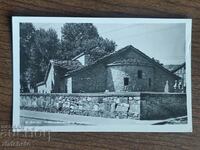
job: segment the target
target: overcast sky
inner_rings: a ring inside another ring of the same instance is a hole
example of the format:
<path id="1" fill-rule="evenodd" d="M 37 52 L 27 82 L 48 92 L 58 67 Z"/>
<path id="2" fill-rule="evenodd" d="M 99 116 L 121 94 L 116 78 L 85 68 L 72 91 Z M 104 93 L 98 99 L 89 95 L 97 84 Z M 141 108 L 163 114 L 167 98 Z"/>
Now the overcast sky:
<path id="1" fill-rule="evenodd" d="M 116 42 L 117 46 L 117 50 L 124 47 L 128 45 L 132 45 L 147 55 L 154 58 L 159 60 L 161 63 L 166 64 L 180 64 L 184 62 L 185 60 L 185 24 L 94 24 L 94 26 L 96 26 L 100 36 L 110 39 Z M 44 24 L 46 23 L 39 24 L 33 23 L 34 25 L 37 29 L 42 28 L 46 29 L 52 28 L 56 30 L 59 38 L 61 37 L 61 28 L 64 24 L 54 24 L 56 23 L 48 24 Z"/>

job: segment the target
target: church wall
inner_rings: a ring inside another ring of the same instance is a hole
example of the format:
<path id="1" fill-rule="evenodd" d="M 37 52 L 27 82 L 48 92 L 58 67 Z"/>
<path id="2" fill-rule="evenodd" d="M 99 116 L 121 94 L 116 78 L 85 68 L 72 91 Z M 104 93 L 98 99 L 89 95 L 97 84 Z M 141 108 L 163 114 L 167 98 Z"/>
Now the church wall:
<path id="1" fill-rule="evenodd" d="M 80 72 L 79 72 L 72 76 L 72 92 L 75 93 L 90 93 L 101 92 L 105 92 L 106 88 L 106 77 L 107 73 L 106 70 L 105 65 L 101 64 L 99 64 L 94 67 Z"/>
<path id="2" fill-rule="evenodd" d="M 154 84 L 153 86 L 154 80 L 154 72 L 153 67 L 143 66 L 123 65 L 125 66 L 109 66 L 107 69 L 108 72 L 107 77 L 107 89 L 110 91 L 114 91 L 118 92 L 123 91 L 152 91 Z M 141 72 L 141 78 L 138 78 L 138 72 Z M 127 82 L 129 83 L 124 83 Z M 128 81 L 125 81 L 126 80 Z M 127 84 L 129 85 L 126 85 Z"/>
<path id="3" fill-rule="evenodd" d="M 127 50 L 127 51 L 118 55 L 104 59 L 104 61 L 98 64 L 89 67 L 77 72 L 71 76 L 72 78 L 72 93 L 90 93 L 110 91 L 110 92 L 131 91 L 147 91 L 164 92 L 165 87 L 167 81 L 169 88 L 168 92 L 173 92 L 173 88 L 175 81 L 177 78 L 167 71 L 161 68 L 156 65 L 152 61 L 145 57 L 132 50 Z M 128 78 L 128 86 L 124 84 L 126 83 L 124 78 Z M 141 77 L 140 79 L 138 71 L 140 71 Z"/>

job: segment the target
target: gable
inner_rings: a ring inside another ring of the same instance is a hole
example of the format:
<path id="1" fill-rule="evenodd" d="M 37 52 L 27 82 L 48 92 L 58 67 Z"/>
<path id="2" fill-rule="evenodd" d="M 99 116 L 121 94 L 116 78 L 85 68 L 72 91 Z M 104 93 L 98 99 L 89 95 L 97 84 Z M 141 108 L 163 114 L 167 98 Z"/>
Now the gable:
<path id="1" fill-rule="evenodd" d="M 153 59 L 148 56 L 139 50 L 134 47 L 130 45 L 103 57 L 96 61 L 92 64 L 84 67 L 82 67 L 78 69 L 67 73 L 65 76 L 70 76 L 79 72 L 85 71 L 97 66 L 98 64 L 102 64 L 107 65 L 113 63 L 134 63 L 138 65 L 147 65 L 156 67 L 160 69 L 166 73 L 178 79 L 179 79 L 179 77 L 171 72 L 165 68 L 160 64 Z"/>
<path id="2" fill-rule="evenodd" d="M 152 62 L 147 61 L 149 60 L 143 57 L 139 54 L 134 51 L 135 50 L 130 49 L 124 52 L 119 55 L 114 56 L 116 57 L 111 57 L 111 58 L 107 60 L 106 64 L 109 65 L 130 65 L 145 66 L 154 66 L 150 63 Z"/>

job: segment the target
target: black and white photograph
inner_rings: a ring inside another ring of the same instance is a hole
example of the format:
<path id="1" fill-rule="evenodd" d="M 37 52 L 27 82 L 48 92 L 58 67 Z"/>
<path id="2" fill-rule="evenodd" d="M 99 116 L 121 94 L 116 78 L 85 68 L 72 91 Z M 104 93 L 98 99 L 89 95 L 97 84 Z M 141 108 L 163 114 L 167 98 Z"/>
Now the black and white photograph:
<path id="1" fill-rule="evenodd" d="M 16 131 L 48 130 L 54 132 L 86 132 L 90 131 L 95 132 L 192 132 L 192 124 L 191 69 L 191 35 L 192 19 L 167 19 L 121 18 L 91 18 L 69 17 L 12 17 L 13 49 L 13 126 Z"/>

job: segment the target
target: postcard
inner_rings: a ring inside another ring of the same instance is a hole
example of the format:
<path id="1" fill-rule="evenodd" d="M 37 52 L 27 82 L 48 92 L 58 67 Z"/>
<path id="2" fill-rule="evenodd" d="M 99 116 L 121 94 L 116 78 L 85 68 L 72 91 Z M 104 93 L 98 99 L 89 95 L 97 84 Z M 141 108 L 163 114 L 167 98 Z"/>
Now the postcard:
<path id="1" fill-rule="evenodd" d="M 13 131 L 37 131 L 64 132 L 192 132 L 192 118 L 191 49 L 191 41 L 192 19 L 164 19 L 142 18 L 101 18 L 67 17 L 16 17 L 12 17 L 13 65 Z"/>

